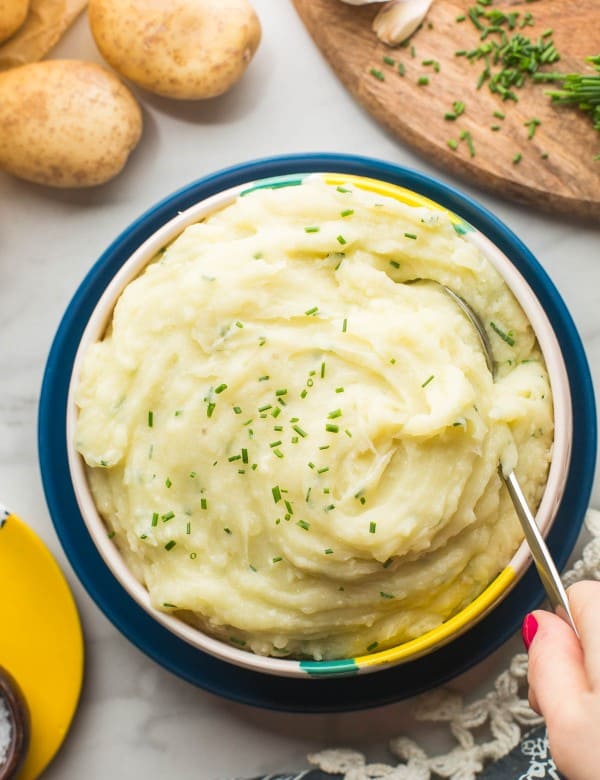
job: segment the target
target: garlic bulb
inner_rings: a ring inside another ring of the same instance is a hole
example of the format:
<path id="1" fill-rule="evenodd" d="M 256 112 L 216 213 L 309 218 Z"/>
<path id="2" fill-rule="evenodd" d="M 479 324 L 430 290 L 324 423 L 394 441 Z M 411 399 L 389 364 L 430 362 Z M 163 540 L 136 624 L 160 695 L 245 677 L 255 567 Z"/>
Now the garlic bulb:
<path id="1" fill-rule="evenodd" d="M 379 12 L 373 22 L 373 29 L 381 41 L 391 46 L 398 45 L 408 38 L 421 24 L 428 12 L 433 0 L 390 0 Z"/>

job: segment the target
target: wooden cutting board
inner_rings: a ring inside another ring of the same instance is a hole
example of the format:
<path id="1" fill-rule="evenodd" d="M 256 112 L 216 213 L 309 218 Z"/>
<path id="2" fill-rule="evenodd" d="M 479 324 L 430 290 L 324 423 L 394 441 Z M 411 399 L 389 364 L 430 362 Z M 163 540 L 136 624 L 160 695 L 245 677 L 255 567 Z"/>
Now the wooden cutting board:
<path id="1" fill-rule="evenodd" d="M 422 27 L 413 35 L 409 46 L 392 49 L 379 41 L 370 26 L 381 5 L 352 6 L 338 0 L 293 0 L 295 7 L 320 50 L 349 91 L 380 123 L 434 164 L 472 184 L 482 186 L 512 200 L 551 212 L 595 221 L 600 219 L 600 161 L 592 158 L 600 153 L 600 133 L 594 130 L 589 116 L 574 108 L 554 106 L 544 92 L 549 86 L 529 83 L 516 90 L 519 102 L 503 101 L 484 84 L 478 91 L 477 79 L 484 67 L 483 61 L 472 63 L 465 57 L 455 56 L 455 51 L 478 47 L 480 34 L 468 18 L 461 23 L 455 20 L 473 4 L 465 0 L 435 0 Z M 562 72 L 582 72 L 586 56 L 600 54 L 600 0 L 542 0 L 528 3 L 496 0 L 491 7 L 506 11 L 520 11 L 519 21 L 529 11 L 536 25 L 514 30 L 534 40 L 549 27 L 553 30 L 553 39 L 562 59 L 550 68 Z M 471 156 L 466 140 L 461 140 L 455 152 L 448 145 L 448 139 L 458 140 L 462 130 L 471 133 L 475 155 Z M 466 110 L 455 122 L 443 118 L 452 108 L 453 100 L 465 102 Z M 528 139 L 529 128 L 523 124 L 534 118 L 541 120 L 532 139 Z M 405 76 L 399 74 L 397 65 L 385 64 L 383 57 L 390 57 L 404 66 Z M 430 60 L 439 62 L 439 72 L 422 62 Z M 430 84 L 418 86 L 417 80 L 426 75 Z M 372 68 L 384 75 L 383 82 L 371 73 Z M 494 117 L 495 110 L 506 114 L 503 120 Z M 520 162 L 513 161 L 520 152 Z"/>

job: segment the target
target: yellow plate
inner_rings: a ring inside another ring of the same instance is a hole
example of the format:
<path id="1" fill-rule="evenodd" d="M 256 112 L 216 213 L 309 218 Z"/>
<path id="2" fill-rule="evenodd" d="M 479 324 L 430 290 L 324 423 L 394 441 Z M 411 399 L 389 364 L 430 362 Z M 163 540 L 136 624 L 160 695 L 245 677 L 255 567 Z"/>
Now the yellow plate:
<path id="1" fill-rule="evenodd" d="M 30 747 L 17 780 L 36 780 L 57 752 L 66 735 L 77 705 L 81 688 L 83 671 L 83 638 L 76 606 L 68 585 L 56 562 L 41 540 L 23 521 L 0 506 L 0 580 L 4 585 L 0 606 L 0 665 L 8 670 L 21 687 L 29 708 L 31 721 Z"/>

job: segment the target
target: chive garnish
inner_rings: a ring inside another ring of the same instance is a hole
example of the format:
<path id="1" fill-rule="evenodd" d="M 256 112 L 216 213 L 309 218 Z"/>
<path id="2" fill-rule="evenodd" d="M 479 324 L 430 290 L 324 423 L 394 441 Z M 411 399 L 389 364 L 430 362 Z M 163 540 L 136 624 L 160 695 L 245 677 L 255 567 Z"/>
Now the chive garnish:
<path id="1" fill-rule="evenodd" d="M 227 535 L 232 535 L 232 532 L 230 528 L 226 527 L 222 528 Z"/>
<path id="2" fill-rule="evenodd" d="M 347 429 L 345 429 L 345 433 L 348 437 L 352 438 L 352 433 Z"/>
<path id="3" fill-rule="evenodd" d="M 270 379 L 270 376 L 268 375 L 264 375 L 260 377 L 259 377 L 258 381 L 266 381 Z"/>
<path id="4" fill-rule="evenodd" d="M 334 419 L 339 417 L 342 416 L 342 412 L 339 408 L 337 409 L 332 411 L 328 413 L 328 419 Z"/>
<path id="5" fill-rule="evenodd" d="M 167 522 L 174 517 L 175 517 L 175 513 L 172 511 L 170 511 L 165 514 L 163 514 L 161 518 L 163 522 Z"/>
<path id="6" fill-rule="evenodd" d="M 250 564 L 249 563 L 249 567 L 253 572 L 257 572 L 257 568 L 254 565 Z"/>
<path id="7" fill-rule="evenodd" d="M 235 326 L 236 324 L 236 327 L 240 328 L 240 329 L 244 327 L 243 323 L 240 321 L 236 321 Z"/>
<path id="8" fill-rule="evenodd" d="M 386 64 L 393 66 L 395 64 L 395 60 L 391 57 L 386 55 L 382 57 L 382 61 Z"/>
<path id="9" fill-rule="evenodd" d="M 347 209 L 340 212 L 340 216 L 343 218 L 350 216 L 354 214 L 354 210 L 352 209 Z"/>
<path id="10" fill-rule="evenodd" d="M 344 318 L 342 326 L 342 332 L 347 332 L 347 318 Z"/>
<path id="11" fill-rule="evenodd" d="M 281 494 L 280 487 L 277 485 L 272 488 L 272 492 L 273 498 L 275 503 L 278 503 L 281 499 Z"/>
<path id="12" fill-rule="evenodd" d="M 284 456 L 284 454 L 279 449 L 275 448 L 274 450 L 273 448 L 273 452 L 278 458 L 282 459 Z"/>
<path id="13" fill-rule="evenodd" d="M 336 188 L 337 191 L 341 193 L 349 193 L 352 191 L 340 185 L 339 184 Z"/>
<path id="14" fill-rule="evenodd" d="M 498 336 L 510 346 L 514 346 L 515 342 L 513 337 L 510 332 L 506 333 L 493 322 L 490 322 L 490 327 L 496 332 Z"/>
<path id="15" fill-rule="evenodd" d="M 191 552 L 193 553 L 190 553 L 189 558 L 193 560 L 197 558 L 197 554 L 195 552 Z"/>
<path id="16" fill-rule="evenodd" d="M 300 520 L 295 524 L 298 526 L 307 531 L 310 529 L 310 524 L 304 520 Z"/>
<path id="17" fill-rule="evenodd" d="M 262 413 L 272 408 L 272 406 L 271 404 L 267 404 L 258 408 L 258 412 Z"/>
<path id="18" fill-rule="evenodd" d="M 175 547 L 176 546 L 176 542 L 175 540 L 171 540 L 165 544 L 164 547 L 165 550 L 169 551 Z"/>
<path id="19" fill-rule="evenodd" d="M 285 505 L 288 512 L 291 516 L 293 513 L 293 509 L 291 504 L 286 498 L 284 501 L 284 505 Z"/>
<path id="20" fill-rule="evenodd" d="M 236 406 L 232 408 L 234 409 L 233 410 L 236 415 L 238 415 L 242 413 L 242 411 L 241 407 L 237 406 Z"/>
<path id="21" fill-rule="evenodd" d="M 394 595 L 381 591 L 380 592 L 380 597 L 387 599 L 393 599 L 395 598 Z"/>
<path id="22" fill-rule="evenodd" d="M 200 502 L 201 504 L 201 509 L 206 510 L 207 508 L 207 499 L 203 497 Z"/>
<path id="23" fill-rule="evenodd" d="M 386 569 L 390 566 L 393 560 L 393 558 L 389 557 L 383 564 L 383 568 Z"/>
<path id="24" fill-rule="evenodd" d="M 186 534 L 189 535 L 191 534 L 191 523 L 189 520 L 186 525 Z"/>
<path id="25" fill-rule="evenodd" d="M 319 450 L 325 450 L 331 447 L 329 446 L 331 445 L 321 445 L 320 447 L 319 445 Z"/>
<path id="26" fill-rule="evenodd" d="M 325 429 L 326 431 L 335 433 L 339 432 L 339 426 L 338 426 L 334 424 L 326 424 Z"/>
<path id="27" fill-rule="evenodd" d="M 172 484 L 172 483 L 169 477 L 167 477 L 165 481 L 165 485 L 167 488 L 171 488 Z"/>
<path id="28" fill-rule="evenodd" d="M 277 563 L 282 561 L 283 560 L 281 556 L 277 556 L 272 558 L 272 563 Z"/>
<path id="29" fill-rule="evenodd" d="M 399 262 L 394 260 L 390 260 L 389 262 L 391 266 L 397 269 L 400 268 L 400 264 Z"/>
<path id="30" fill-rule="evenodd" d="M 312 487 L 309 487 L 306 494 L 305 498 L 305 502 L 308 503 L 310 498 L 311 490 L 312 492 Z"/>
<path id="31" fill-rule="evenodd" d="M 229 640 L 230 642 L 239 646 L 242 647 L 246 645 L 246 641 L 238 638 L 236 637 L 230 637 Z"/>
<path id="32" fill-rule="evenodd" d="M 345 392 L 344 391 L 344 387 L 340 387 L 342 386 L 335 388 L 335 391 L 337 394 Z"/>
<path id="33" fill-rule="evenodd" d="M 458 147 L 458 145 L 457 141 L 453 139 L 449 139 L 447 142 L 448 147 L 454 151 L 456 151 Z"/>
<path id="34" fill-rule="evenodd" d="M 245 464 L 249 463 L 248 458 L 248 452 L 246 448 L 242 448 L 241 451 L 242 462 Z"/>
<path id="35" fill-rule="evenodd" d="M 376 533 L 376 522 L 372 521 L 371 521 L 369 525 L 369 533 L 374 534 Z"/>
<path id="36" fill-rule="evenodd" d="M 321 378 L 325 378 L 326 365 L 324 361 L 321 363 L 320 374 Z"/>
<path id="37" fill-rule="evenodd" d="M 271 415 L 273 418 L 277 418 L 281 413 L 281 408 L 279 407 L 275 407 L 271 413 Z"/>
<path id="38" fill-rule="evenodd" d="M 326 466 L 317 470 L 317 471 L 318 474 L 322 474 L 328 472 L 330 467 Z"/>
<path id="39" fill-rule="evenodd" d="M 300 394 L 300 397 L 303 399 L 307 397 L 308 391 L 305 389 L 303 389 Z"/>
<path id="40" fill-rule="evenodd" d="M 216 404 L 212 402 L 207 404 L 207 418 L 211 418 L 215 408 Z"/>
<path id="41" fill-rule="evenodd" d="M 163 607 L 175 609 L 179 609 L 178 608 L 177 606 L 173 604 L 168 602 L 164 602 L 163 605 Z"/>
<path id="42" fill-rule="evenodd" d="M 333 504 L 327 505 L 329 506 L 324 507 L 324 511 L 327 512 L 329 512 L 335 509 L 335 505 Z"/>
<path id="43" fill-rule="evenodd" d="M 148 538 L 146 534 L 141 534 L 139 538 L 142 540 L 146 540 Z"/>
<path id="44" fill-rule="evenodd" d="M 375 68 L 371 68 L 369 72 L 375 78 L 381 81 L 385 81 L 385 77 L 383 73 L 379 70 Z"/>
<path id="45" fill-rule="evenodd" d="M 417 85 L 421 86 L 425 86 L 429 84 L 429 78 L 426 76 L 420 76 L 417 81 Z"/>
<path id="46" fill-rule="evenodd" d="M 340 245 L 345 245 L 347 242 L 345 238 L 344 238 L 341 234 L 337 236 L 336 239 Z"/>
<path id="47" fill-rule="evenodd" d="M 107 535 L 108 538 L 111 539 L 115 536 L 115 531 L 110 531 Z"/>
<path id="48" fill-rule="evenodd" d="M 275 425 L 274 428 L 274 430 L 278 432 L 282 432 L 284 430 L 283 426 L 279 425 Z"/>
<path id="49" fill-rule="evenodd" d="M 417 235 L 412 233 L 405 232 L 404 235 L 407 238 L 415 240 L 417 239 Z"/>
<path id="50" fill-rule="evenodd" d="M 460 134 L 460 138 L 466 141 L 468 149 L 471 157 L 475 157 L 475 150 L 471 133 L 467 130 L 463 130 Z"/>
<path id="51" fill-rule="evenodd" d="M 151 523 L 152 527 L 156 527 L 158 523 L 158 518 L 159 516 L 157 512 L 154 512 L 152 516 L 152 518 Z"/>
<path id="52" fill-rule="evenodd" d="M 320 231 L 320 228 L 317 226 L 306 226 L 304 229 L 306 233 L 315 233 Z"/>
<path id="53" fill-rule="evenodd" d="M 275 395 L 278 396 L 282 396 L 287 394 L 287 389 L 283 388 L 281 389 L 276 390 Z"/>
<path id="54" fill-rule="evenodd" d="M 228 459 L 229 462 L 233 462 L 241 459 L 242 456 L 239 454 L 235 454 L 237 455 L 230 456 Z"/>
<path id="55" fill-rule="evenodd" d="M 331 548 L 327 548 L 324 550 L 324 554 L 326 555 L 330 555 L 333 554 L 333 549 Z"/>
<path id="56" fill-rule="evenodd" d="M 280 439 L 269 444 L 270 447 L 273 448 L 280 446 L 282 443 L 282 441 Z"/>
<path id="57" fill-rule="evenodd" d="M 312 462 L 308 462 L 308 467 L 312 469 L 315 469 L 315 464 Z"/>
<path id="58" fill-rule="evenodd" d="M 373 642 L 367 646 L 366 650 L 369 652 L 373 650 L 378 647 L 378 643 L 379 642 L 375 641 Z M 466 18 L 463 15 L 462 19 Z M 457 19 L 458 20 L 459 20 L 458 16 Z"/>
<path id="59" fill-rule="evenodd" d="M 228 388 L 227 384 L 223 383 L 219 384 L 214 390 L 215 394 L 220 394 L 225 390 Z"/>
<path id="60" fill-rule="evenodd" d="M 430 375 L 422 384 L 421 386 L 422 388 L 426 387 L 434 378 L 434 375 Z"/>
<path id="61" fill-rule="evenodd" d="M 307 432 L 303 430 L 298 424 L 292 426 L 293 430 L 300 436 L 304 438 L 308 436 Z"/>
<path id="62" fill-rule="evenodd" d="M 152 428 L 153 426 L 153 411 L 149 410 L 151 411 L 148 411 L 148 427 Z"/>
<path id="63" fill-rule="evenodd" d="M 261 347 L 265 344 L 267 339 L 263 336 L 264 337 L 259 337 L 259 346 L 261 346 Z"/>

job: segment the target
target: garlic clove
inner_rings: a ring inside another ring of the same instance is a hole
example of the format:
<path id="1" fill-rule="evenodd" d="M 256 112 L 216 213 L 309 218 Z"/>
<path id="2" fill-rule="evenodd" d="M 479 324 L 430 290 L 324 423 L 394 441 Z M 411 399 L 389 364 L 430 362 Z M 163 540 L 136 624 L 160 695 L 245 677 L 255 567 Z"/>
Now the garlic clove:
<path id="1" fill-rule="evenodd" d="M 373 29 L 381 41 L 391 46 L 398 45 L 408 38 L 421 24 L 428 12 L 433 0 L 390 0 L 378 13 L 373 22 Z"/>

